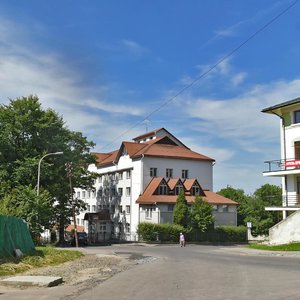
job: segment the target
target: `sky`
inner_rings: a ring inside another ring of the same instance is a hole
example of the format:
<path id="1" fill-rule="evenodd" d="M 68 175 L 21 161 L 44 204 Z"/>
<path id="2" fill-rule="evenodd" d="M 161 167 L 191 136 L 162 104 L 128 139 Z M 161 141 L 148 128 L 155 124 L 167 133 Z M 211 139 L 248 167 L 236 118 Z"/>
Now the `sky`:
<path id="1" fill-rule="evenodd" d="M 242 189 L 249 195 L 265 183 L 281 185 L 279 179 L 263 177 L 262 172 L 268 168 L 264 161 L 280 159 L 279 130 L 279 117 L 261 113 L 262 109 L 300 96 L 300 3 L 296 0 L 213 0 L 209 1 L 191 0 L 140 1 L 56 0 L 49 1 L 31 0 L 0 0 L 0 104 L 8 104 L 10 99 L 37 94 L 44 109 L 52 108 L 62 116 L 69 129 L 82 132 L 88 139 L 96 143 L 95 152 L 108 152 L 118 149 L 123 141 L 130 141 L 133 137 L 158 128 L 165 128 L 193 150 L 215 159 L 214 172 L 214 192 L 229 186 Z"/>

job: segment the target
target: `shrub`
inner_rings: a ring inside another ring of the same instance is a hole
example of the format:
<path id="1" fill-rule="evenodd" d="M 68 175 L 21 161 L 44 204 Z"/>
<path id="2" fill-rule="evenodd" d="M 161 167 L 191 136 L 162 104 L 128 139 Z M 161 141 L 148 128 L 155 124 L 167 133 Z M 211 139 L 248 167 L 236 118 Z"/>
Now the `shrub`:
<path id="1" fill-rule="evenodd" d="M 137 231 L 140 239 L 146 241 L 157 241 L 155 240 L 164 241 L 176 242 L 179 240 L 179 236 L 180 232 L 185 232 L 185 228 L 180 225 L 174 224 L 159 224 L 143 223 L 139 223 Z"/>
<path id="2" fill-rule="evenodd" d="M 216 236 L 219 242 L 246 242 L 247 240 L 247 228 L 244 226 L 220 226 L 216 228 L 215 227 Z"/>

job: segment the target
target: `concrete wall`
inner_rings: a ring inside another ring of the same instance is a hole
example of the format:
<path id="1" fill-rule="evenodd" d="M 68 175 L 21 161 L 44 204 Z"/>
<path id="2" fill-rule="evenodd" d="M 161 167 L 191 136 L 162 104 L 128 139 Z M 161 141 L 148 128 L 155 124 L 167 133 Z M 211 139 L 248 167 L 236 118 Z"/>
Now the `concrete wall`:
<path id="1" fill-rule="evenodd" d="M 293 242 L 300 242 L 300 211 L 297 211 L 291 215 L 287 218 L 278 223 L 269 230 L 269 242 L 272 246 L 273 245 L 285 244 Z"/>

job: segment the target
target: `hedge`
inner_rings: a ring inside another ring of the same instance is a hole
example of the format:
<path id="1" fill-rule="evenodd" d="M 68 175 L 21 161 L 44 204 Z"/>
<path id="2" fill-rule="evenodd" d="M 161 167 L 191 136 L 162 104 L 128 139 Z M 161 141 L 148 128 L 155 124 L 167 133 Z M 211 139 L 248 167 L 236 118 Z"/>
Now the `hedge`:
<path id="1" fill-rule="evenodd" d="M 246 227 L 242 226 L 221 226 L 214 228 L 210 229 L 204 233 L 197 230 L 188 230 L 183 227 L 179 225 L 173 224 L 160 224 L 142 223 L 138 225 L 138 231 L 139 239 L 143 241 L 150 241 L 173 242 L 178 242 L 180 232 L 183 232 L 186 236 L 186 240 L 189 242 L 204 242 L 206 241 L 215 243 L 222 242 L 247 242 L 247 231 Z"/>
<path id="2" fill-rule="evenodd" d="M 137 230 L 139 237 L 140 240 L 147 241 L 158 241 L 156 240 L 163 241 L 175 242 L 179 241 L 179 236 L 180 232 L 186 233 L 186 229 L 183 227 L 179 225 L 175 224 L 158 224 L 144 223 L 140 223 Z"/>

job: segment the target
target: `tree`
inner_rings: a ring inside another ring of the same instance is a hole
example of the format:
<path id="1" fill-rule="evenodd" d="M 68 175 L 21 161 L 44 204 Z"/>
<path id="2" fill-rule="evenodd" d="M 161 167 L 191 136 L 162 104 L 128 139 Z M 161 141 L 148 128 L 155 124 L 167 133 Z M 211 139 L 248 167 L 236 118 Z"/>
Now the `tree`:
<path id="1" fill-rule="evenodd" d="M 181 189 L 177 198 L 176 203 L 174 209 L 174 216 L 173 220 L 174 224 L 177 224 L 182 226 L 186 228 L 188 224 L 188 211 L 187 202 L 184 194 L 184 190 L 182 189 Z"/>
<path id="2" fill-rule="evenodd" d="M 268 234 L 269 228 L 276 224 L 281 220 L 281 216 L 278 212 L 274 212 L 266 211 L 264 207 L 271 206 L 280 206 L 282 199 L 281 192 L 282 194 L 281 188 L 275 185 L 265 184 L 256 190 L 253 195 L 245 195 L 243 190 L 237 189 L 230 187 L 224 188 L 226 189 L 221 189 L 218 193 L 239 203 L 237 211 L 238 215 L 238 225 L 246 225 L 248 221 L 252 223 L 252 233 L 255 235 L 264 234 Z"/>
<path id="3" fill-rule="evenodd" d="M 238 205 L 237 210 L 237 225 L 245 225 L 246 212 L 244 210 L 244 205 L 248 205 L 246 203 L 248 202 L 250 198 L 249 196 L 245 194 L 244 190 L 240 189 L 236 189 L 230 186 L 226 186 L 228 187 L 224 188 L 217 192 L 217 194 L 219 194 L 236 202 L 240 204 Z"/>
<path id="4" fill-rule="evenodd" d="M 10 210 L 10 214 L 22 215 L 30 225 L 32 230 L 46 226 L 53 221 L 53 213 L 59 225 L 61 242 L 64 237 L 64 227 L 69 221 L 71 214 L 70 192 L 65 167 L 65 162 L 73 162 L 73 186 L 91 189 L 96 175 L 87 171 L 88 164 L 95 162 L 95 158 L 90 154 L 90 149 L 95 145 L 80 133 L 69 130 L 65 125 L 61 116 L 51 109 L 43 109 L 37 96 L 30 96 L 11 100 L 9 104 L 0 106 L 0 202 L 4 201 L 1 209 L 6 210 L 4 203 L 10 199 L 14 204 Z M 34 196 L 34 188 L 30 194 L 25 188 L 36 187 L 38 162 L 42 156 L 53 152 L 64 151 L 64 156 L 49 156 L 42 161 L 40 181 L 40 196 L 48 195 L 51 200 L 49 204 L 52 213 L 48 213 L 43 201 L 39 201 L 35 195 L 32 215 L 38 215 L 39 218 L 31 218 L 31 214 L 26 214 L 26 199 Z M 15 191 L 19 190 L 21 194 L 17 197 Z M 47 220 L 41 217 L 41 215 L 49 216 Z M 14 197 L 15 202 L 10 198 L 10 194 Z M 38 224 L 34 225 L 36 219 L 38 220 Z"/>
<path id="5" fill-rule="evenodd" d="M 191 225 L 193 229 L 198 229 L 202 232 L 205 232 L 214 222 L 214 218 L 212 210 L 212 206 L 201 197 L 197 196 L 191 207 L 190 216 L 191 221 Z"/>

